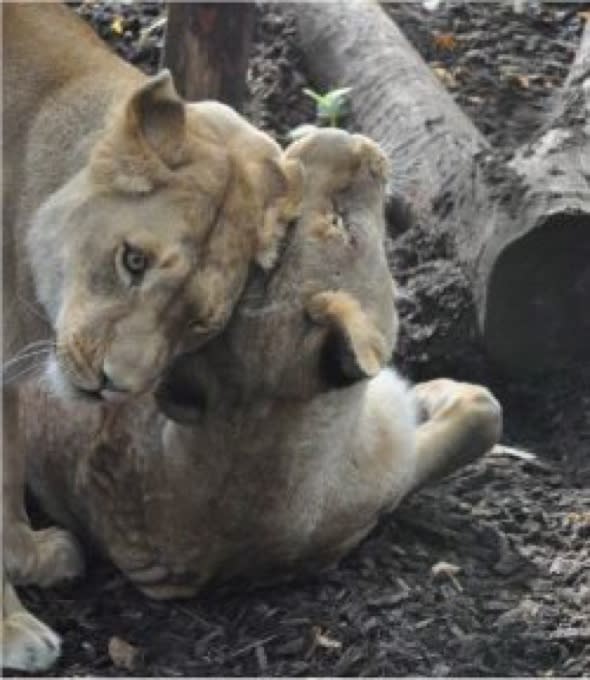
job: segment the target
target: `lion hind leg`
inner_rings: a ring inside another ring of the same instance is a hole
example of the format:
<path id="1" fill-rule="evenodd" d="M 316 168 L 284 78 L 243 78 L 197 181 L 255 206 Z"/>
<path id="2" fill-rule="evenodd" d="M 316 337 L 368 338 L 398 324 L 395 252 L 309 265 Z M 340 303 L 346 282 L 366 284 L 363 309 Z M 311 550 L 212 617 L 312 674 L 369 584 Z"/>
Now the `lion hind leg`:
<path id="1" fill-rule="evenodd" d="M 496 444 L 501 436 L 502 424 L 502 408 L 490 391 L 481 386 L 444 379 L 438 379 L 416 385 L 412 390 L 418 409 L 423 412 L 425 419 L 417 428 L 417 437 L 416 470 L 412 491 L 428 484 L 437 481 L 479 458 Z"/>
<path id="2" fill-rule="evenodd" d="M 60 655 L 61 641 L 58 635 L 24 608 L 10 583 L 4 581 L 3 588 L 2 651 L 2 668 L 28 672 L 38 672 L 46 670 L 52 666 Z"/>

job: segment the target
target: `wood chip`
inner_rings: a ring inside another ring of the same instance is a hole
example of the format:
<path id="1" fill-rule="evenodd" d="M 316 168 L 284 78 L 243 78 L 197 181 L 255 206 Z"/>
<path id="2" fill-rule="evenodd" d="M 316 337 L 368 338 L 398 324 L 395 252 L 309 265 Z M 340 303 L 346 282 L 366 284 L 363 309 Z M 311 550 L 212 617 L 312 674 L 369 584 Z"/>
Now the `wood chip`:
<path id="1" fill-rule="evenodd" d="M 120 36 L 124 33 L 123 22 L 122 17 L 116 16 L 113 20 L 111 24 L 111 31 L 115 34 Z"/>
<path id="2" fill-rule="evenodd" d="M 566 527 L 584 527 L 582 528 L 590 527 L 590 511 L 586 512 L 571 512 L 566 515 L 563 520 L 563 525 Z"/>
<path id="3" fill-rule="evenodd" d="M 260 671 L 263 673 L 267 670 L 268 666 L 268 661 L 266 653 L 263 645 L 259 645 L 255 647 L 255 654 Z"/>
<path id="4" fill-rule="evenodd" d="M 590 640 L 590 627 L 583 628 L 563 627 L 550 633 L 550 638 L 556 640 L 563 640 L 561 641 L 574 640 L 586 641 Z"/>
<path id="5" fill-rule="evenodd" d="M 433 66 L 432 69 L 434 73 L 441 82 L 448 88 L 452 89 L 457 87 L 458 83 L 456 79 L 450 71 L 445 68 L 441 66 Z"/>
<path id="6" fill-rule="evenodd" d="M 457 39 L 453 33 L 438 33 L 433 36 L 433 41 L 436 47 L 443 50 L 450 51 L 454 51 L 457 46 Z"/>
<path id="7" fill-rule="evenodd" d="M 141 656 L 141 652 L 139 648 L 132 645 L 120 637 L 114 636 L 110 638 L 108 645 L 108 654 L 113 664 L 116 668 L 123 669 L 130 671 L 134 671 Z"/>
<path id="8" fill-rule="evenodd" d="M 432 576 L 438 577 L 442 575 L 447 577 L 459 591 L 464 590 L 456 577 L 461 570 L 461 567 L 445 561 L 439 561 L 431 567 Z"/>
<path id="9" fill-rule="evenodd" d="M 522 89 L 529 89 L 530 85 L 529 77 L 527 75 L 519 74 L 513 74 L 509 79 L 510 83 Z"/>
<path id="10" fill-rule="evenodd" d="M 313 639 L 314 647 L 319 647 L 327 649 L 338 649 L 342 648 L 342 643 L 339 641 L 330 637 L 327 633 L 323 632 L 321 628 L 316 626 L 312 628 Z"/>
<path id="11" fill-rule="evenodd" d="M 506 455 L 528 461 L 536 460 L 537 456 L 531 452 L 502 444 L 498 444 L 493 447 L 492 452 L 495 454 Z"/>
<path id="12" fill-rule="evenodd" d="M 146 27 L 140 32 L 140 36 L 138 42 L 138 48 L 140 49 L 146 46 L 149 37 L 159 29 L 164 27 L 167 22 L 167 16 L 165 15 L 154 20 L 151 24 Z"/>

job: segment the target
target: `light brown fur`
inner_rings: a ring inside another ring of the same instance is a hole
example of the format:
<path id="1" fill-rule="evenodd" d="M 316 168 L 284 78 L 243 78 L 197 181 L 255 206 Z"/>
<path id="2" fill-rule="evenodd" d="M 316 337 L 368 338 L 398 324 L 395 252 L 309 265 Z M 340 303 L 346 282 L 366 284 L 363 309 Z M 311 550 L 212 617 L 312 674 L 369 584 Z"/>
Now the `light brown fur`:
<path id="1" fill-rule="evenodd" d="M 303 570 L 315 570 L 341 557 L 371 530 L 380 514 L 394 508 L 405 495 L 485 453 L 498 439 L 501 425 L 501 408 L 485 388 L 440 380 L 410 388 L 386 365 L 394 345 L 397 327 L 393 285 L 385 257 L 383 203 L 384 169 L 379 150 L 366 139 L 331 129 L 311 135 L 287 151 L 287 157 L 302 162 L 306 178 L 301 216 L 287 235 L 287 242 L 274 271 L 253 275 L 227 329 L 198 353 L 177 359 L 157 396 L 161 409 L 185 425 L 163 417 L 152 402 L 132 404 L 107 425 L 91 410 L 72 412 L 38 391 L 29 391 L 22 417 L 31 456 L 30 482 L 48 511 L 98 545 L 131 580 L 148 595 L 159 598 L 190 596 L 209 583 L 247 577 L 255 582 Z M 74 458 L 63 445 L 65 438 L 80 442 L 82 454 Z M 318 234 L 317 223 L 328 220 L 335 225 L 332 237 Z"/>
<path id="2" fill-rule="evenodd" d="M 32 532 L 23 505 L 23 457 L 17 421 L 17 382 L 45 363 L 50 384 L 60 396 L 89 398 L 97 402 L 145 392 L 154 386 L 180 345 L 196 348 L 223 328 L 244 286 L 251 264 L 272 265 L 286 223 L 296 211 L 301 181 L 299 165 L 283 160 L 278 145 L 227 107 L 210 102 L 187 104 L 178 97 L 168 72 L 149 79 L 111 53 L 83 22 L 65 7 L 53 4 L 8 3 L 3 5 L 4 89 L 3 342 L 4 568 L 13 581 L 46 584 L 78 574 L 83 564 L 76 541 L 65 531 Z M 42 623 L 27 638 L 14 606 L 16 595 L 6 603 L 4 640 L 11 640 L 5 656 L 14 667 L 37 671 L 55 658 L 56 647 L 40 634 Z M 130 250 L 145 257 L 146 270 L 133 276 L 127 264 Z M 20 622 L 14 633 L 12 611 Z"/>

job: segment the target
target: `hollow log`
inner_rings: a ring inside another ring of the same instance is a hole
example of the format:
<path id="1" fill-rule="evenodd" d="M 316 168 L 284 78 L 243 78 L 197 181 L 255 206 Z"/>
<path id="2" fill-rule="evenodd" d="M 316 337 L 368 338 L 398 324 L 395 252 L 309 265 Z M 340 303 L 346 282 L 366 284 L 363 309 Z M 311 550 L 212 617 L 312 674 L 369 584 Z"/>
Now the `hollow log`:
<path id="1" fill-rule="evenodd" d="M 557 367 L 571 360 L 590 357 L 590 192 L 588 169 L 588 28 L 562 96 L 563 105 L 543 136 L 536 143 L 518 151 L 510 163 L 498 156 L 392 21 L 375 1 L 343 1 L 297 5 L 298 35 L 310 75 L 321 89 L 352 86 L 352 124 L 381 144 L 392 162 L 392 177 L 387 191 L 391 202 L 404 202 L 411 217 L 426 227 L 452 236 L 458 258 L 471 283 L 482 339 L 491 356 L 513 372 L 536 371 Z"/>
<path id="2" fill-rule="evenodd" d="M 255 17 L 255 7 L 253 3 L 208 3 L 170 2 L 168 6 L 168 16 L 163 61 L 163 65 L 171 70 L 178 90 L 187 100 L 218 99 L 240 111 L 245 93 L 247 68 Z"/>
<path id="3" fill-rule="evenodd" d="M 517 150 L 508 167 L 517 179 L 513 187 L 505 186 L 496 200 L 504 209 L 496 212 L 493 232 L 482 253 L 481 268 L 488 275 L 483 322 L 484 335 L 495 356 L 505 364 L 556 363 L 590 359 L 590 26 L 587 25 L 576 57 L 560 94 L 555 113 L 549 124 L 532 142 Z"/>

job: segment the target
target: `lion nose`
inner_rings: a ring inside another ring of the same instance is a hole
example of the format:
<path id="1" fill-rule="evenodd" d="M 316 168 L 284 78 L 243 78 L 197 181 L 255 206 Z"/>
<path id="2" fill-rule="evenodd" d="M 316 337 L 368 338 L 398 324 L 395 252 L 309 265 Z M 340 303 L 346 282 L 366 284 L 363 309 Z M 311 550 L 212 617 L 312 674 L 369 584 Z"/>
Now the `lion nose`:
<path id="1" fill-rule="evenodd" d="M 127 388 L 117 385 L 104 370 L 101 373 L 101 386 L 100 391 L 118 392 L 123 393 L 128 391 Z"/>

